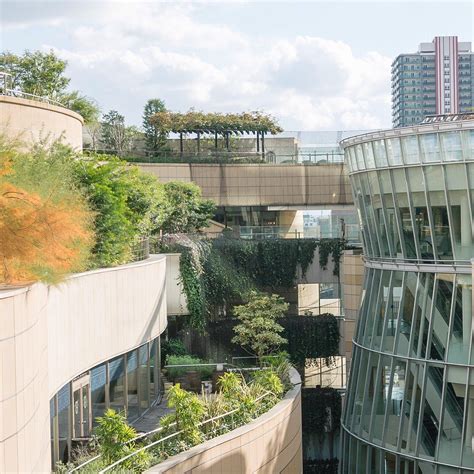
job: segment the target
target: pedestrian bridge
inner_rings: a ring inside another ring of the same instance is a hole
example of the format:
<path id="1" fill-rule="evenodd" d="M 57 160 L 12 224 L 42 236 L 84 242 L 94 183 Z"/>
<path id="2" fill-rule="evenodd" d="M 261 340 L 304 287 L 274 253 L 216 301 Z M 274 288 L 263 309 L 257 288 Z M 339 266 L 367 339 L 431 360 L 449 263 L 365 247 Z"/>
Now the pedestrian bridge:
<path id="1" fill-rule="evenodd" d="M 322 209 L 334 209 L 352 207 L 353 203 L 351 188 L 346 170 L 343 163 L 322 164 L 224 164 L 182 163 L 141 163 L 139 168 L 156 176 L 163 182 L 175 180 L 195 183 L 202 189 L 203 197 L 213 200 L 217 206 L 266 206 L 275 210 Z"/>

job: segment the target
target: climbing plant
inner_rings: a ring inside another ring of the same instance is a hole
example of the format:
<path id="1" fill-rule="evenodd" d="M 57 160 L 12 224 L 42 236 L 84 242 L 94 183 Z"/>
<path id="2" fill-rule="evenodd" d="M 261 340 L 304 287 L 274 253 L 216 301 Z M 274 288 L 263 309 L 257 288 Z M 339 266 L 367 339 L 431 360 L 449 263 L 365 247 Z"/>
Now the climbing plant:
<path id="1" fill-rule="evenodd" d="M 233 305 L 247 302 L 251 291 L 257 289 L 271 291 L 281 288 L 290 288 L 295 286 L 299 274 L 304 277 L 313 260 L 315 250 L 319 247 L 319 263 L 322 268 L 327 268 L 330 254 L 333 259 L 335 268 L 334 273 L 339 272 L 339 261 L 344 245 L 344 241 L 331 239 L 318 240 L 312 239 L 273 239 L 257 241 L 226 238 L 212 240 L 179 235 L 166 236 L 165 243 L 167 250 L 181 252 L 180 269 L 180 276 L 187 299 L 191 326 L 198 329 L 204 329 L 207 320 L 212 320 L 227 315 Z"/>
<path id="2" fill-rule="evenodd" d="M 287 350 L 293 363 L 299 366 L 311 366 L 315 358 L 324 358 L 327 366 L 332 362 L 332 357 L 339 354 L 339 345 L 340 335 L 337 320 L 332 314 L 326 313 L 326 314 L 306 316 L 286 316 L 279 321 L 285 329 L 283 336 L 288 340 L 288 345 Z"/>

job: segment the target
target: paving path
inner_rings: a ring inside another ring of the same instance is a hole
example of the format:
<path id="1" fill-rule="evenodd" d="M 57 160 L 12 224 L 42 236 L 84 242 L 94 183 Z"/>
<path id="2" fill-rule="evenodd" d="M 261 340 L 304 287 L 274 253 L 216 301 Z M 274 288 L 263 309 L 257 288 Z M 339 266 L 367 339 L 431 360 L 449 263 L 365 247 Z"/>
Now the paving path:
<path id="1" fill-rule="evenodd" d="M 159 421 L 164 415 L 169 414 L 172 410 L 167 407 L 167 400 L 164 396 L 160 403 L 154 406 L 142 417 L 136 421 L 132 423 L 133 427 L 139 432 L 145 433 L 153 430 L 159 427 Z"/>

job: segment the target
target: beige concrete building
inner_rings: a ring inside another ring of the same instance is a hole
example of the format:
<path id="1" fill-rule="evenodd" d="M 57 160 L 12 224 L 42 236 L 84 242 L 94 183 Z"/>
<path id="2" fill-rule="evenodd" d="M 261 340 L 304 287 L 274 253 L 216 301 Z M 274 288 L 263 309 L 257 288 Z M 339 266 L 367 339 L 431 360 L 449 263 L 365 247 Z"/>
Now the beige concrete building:
<path id="1" fill-rule="evenodd" d="M 87 438 L 93 425 L 93 417 L 106 407 L 125 408 L 135 417 L 144 411 L 158 394 L 158 359 L 159 337 L 167 326 L 165 278 L 166 274 L 166 256 L 153 256 L 147 260 L 132 264 L 74 275 L 56 287 L 38 283 L 27 287 L 0 291 L 0 472 L 50 472 L 53 459 L 65 458 L 78 439 Z M 146 378 L 139 376 L 142 385 L 132 384 L 130 370 L 137 358 L 142 363 L 136 366 Z"/>
<path id="2" fill-rule="evenodd" d="M 42 102 L 4 95 L 0 95 L 0 135 L 26 143 L 33 143 L 41 141 L 48 143 L 61 138 L 65 142 L 77 150 L 82 150 L 82 132 L 83 120 L 80 115 L 66 108 Z"/>

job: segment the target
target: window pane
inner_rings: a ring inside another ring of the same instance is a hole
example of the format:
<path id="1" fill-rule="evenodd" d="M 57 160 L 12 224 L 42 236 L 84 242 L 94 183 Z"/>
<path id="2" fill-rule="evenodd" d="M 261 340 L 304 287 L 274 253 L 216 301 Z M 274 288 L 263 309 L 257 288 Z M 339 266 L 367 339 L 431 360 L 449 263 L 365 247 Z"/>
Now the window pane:
<path id="1" fill-rule="evenodd" d="M 399 138 L 392 138 L 386 140 L 386 148 L 388 161 L 390 165 L 402 165 L 402 158 L 401 147 Z"/>
<path id="2" fill-rule="evenodd" d="M 410 164 L 419 163 L 420 159 L 418 147 L 418 141 L 416 136 L 408 136 L 402 138 L 402 142 L 403 146 L 405 163 Z"/>
<path id="3" fill-rule="evenodd" d="M 452 132 L 446 132 L 440 133 L 443 151 L 443 156 L 444 160 L 448 161 L 457 160 L 462 160 L 463 157 L 462 154 L 461 137 L 458 131 Z"/>
<path id="4" fill-rule="evenodd" d="M 139 379 L 139 398 L 140 412 L 142 412 L 149 407 L 149 384 L 148 361 L 149 356 L 148 351 L 148 345 L 146 344 L 139 348 L 139 371 L 138 375 Z"/>
<path id="5" fill-rule="evenodd" d="M 106 397 L 105 393 L 106 387 L 106 364 L 103 364 L 97 367 L 96 367 L 91 370 L 90 378 L 91 384 L 91 399 L 92 407 L 93 425 L 97 425 L 96 418 L 100 416 L 105 412 L 106 406 Z"/>
<path id="6" fill-rule="evenodd" d="M 128 397 L 127 404 L 128 402 L 127 414 L 128 420 L 132 420 L 138 418 L 138 376 L 137 378 L 138 363 L 137 350 L 133 350 L 127 354 L 127 388 L 128 392 L 127 397 Z"/>
<path id="7" fill-rule="evenodd" d="M 70 397 L 70 384 L 66 384 L 58 393 L 58 423 L 59 445 L 59 458 L 66 462 L 69 458 L 69 448 L 68 444 L 70 429 L 70 406 L 71 402 Z"/>
<path id="8" fill-rule="evenodd" d="M 439 150 L 438 135 L 434 133 L 426 134 L 420 135 L 420 143 L 423 161 L 426 162 L 440 161 Z"/>
<path id="9" fill-rule="evenodd" d="M 377 140 L 373 142 L 374 151 L 376 166 L 379 167 L 383 167 L 388 166 L 388 164 L 385 146 L 385 141 L 383 140 Z"/>
<path id="10" fill-rule="evenodd" d="M 125 408 L 125 380 L 124 359 L 123 355 L 109 362 L 110 386 L 110 407 L 115 410 L 119 412 L 123 411 Z"/>

